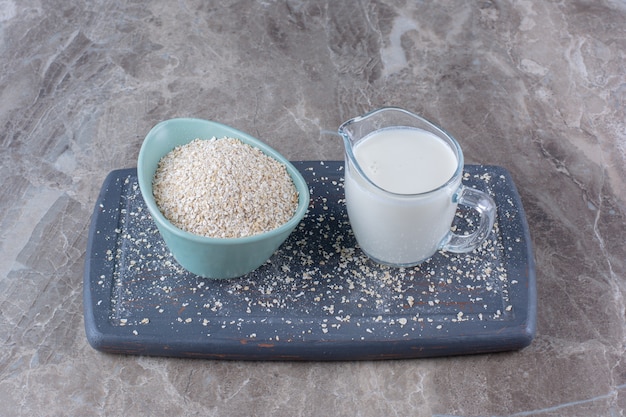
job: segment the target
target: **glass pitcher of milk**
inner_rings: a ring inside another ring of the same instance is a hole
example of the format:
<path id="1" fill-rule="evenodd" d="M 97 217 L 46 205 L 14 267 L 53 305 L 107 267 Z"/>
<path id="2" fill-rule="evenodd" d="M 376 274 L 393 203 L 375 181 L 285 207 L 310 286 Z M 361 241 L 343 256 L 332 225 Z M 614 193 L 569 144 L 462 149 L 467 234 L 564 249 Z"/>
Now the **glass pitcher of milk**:
<path id="1" fill-rule="evenodd" d="M 367 256 L 380 263 L 395 266 L 414 266 L 428 259 L 439 249 L 459 253 L 473 251 L 487 237 L 493 226 L 497 210 L 493 199 L 485 192 L 461 185 L 464 163 L 461 147 L 451 135 L 423 118 L 400 108 L 385 107 L 352 119 L 342 124 L 338 130 L 345 144 L 345 185 L 346 203 L 350 224 L 360 247 Z M 477 211 L 480 217 L 479 225 L 471 234 L 463 235 L 455 233 L 450 229 L 459 203 Z"/>

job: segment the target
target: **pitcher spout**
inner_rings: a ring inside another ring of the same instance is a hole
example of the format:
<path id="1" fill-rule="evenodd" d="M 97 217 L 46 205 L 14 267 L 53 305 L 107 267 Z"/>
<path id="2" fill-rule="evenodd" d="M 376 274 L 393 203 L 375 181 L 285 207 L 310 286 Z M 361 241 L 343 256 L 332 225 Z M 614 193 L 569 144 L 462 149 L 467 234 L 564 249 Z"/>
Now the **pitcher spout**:
<path id="1" fill-rule="evenodd" d="M 387 129 L 391 126 L 398 127 L 412 126 L 417 116 L 410 112 L 401 108 L 395 107 L 383 107 L 353 118 L 345 122 L 339 127 L 338 132 L 343 139 L 345 154 L 345 166 L 346 172 L 352 172 L 352 177 L 357 178 L 368 187 L 373 187 L 383 192 L 389 191 L 383 189 L 369 176 L 356 155 L 355 146 L 362 140 L 373 133 L 380 130 Z"/>
<path id="2" fill-rule="evenodd" d="M 354 142 L 356 142 L 354 135 L 354 128 L 355 123 L 358 123 L 357 118 L 354 118 L 345 122 L 339 127 L 338 132 L 341 137 L 343 141 L 345 158 L 346 158 L 346 162 L 350 162 L 354 164 L 358 164 L 354 155 Z"/>
<path id="3" fill-rule="evenodd" d="M 345 169 L 352 172 L 353 177 L 357 177 L 371 186 L 377 187 L 377 185 L 367 176 L 355 154 L 355 145 L 374 131 L 385 127 L 379 119 L 379 115 L 389 112 L 397 111 L 404 112 L 404 110 L 397 108 L 387 107 L 371 111 L 362 115 L 353 118 L 345 122 L 339 127 L 338 132 L 343 139 L 345 158 Z"/>

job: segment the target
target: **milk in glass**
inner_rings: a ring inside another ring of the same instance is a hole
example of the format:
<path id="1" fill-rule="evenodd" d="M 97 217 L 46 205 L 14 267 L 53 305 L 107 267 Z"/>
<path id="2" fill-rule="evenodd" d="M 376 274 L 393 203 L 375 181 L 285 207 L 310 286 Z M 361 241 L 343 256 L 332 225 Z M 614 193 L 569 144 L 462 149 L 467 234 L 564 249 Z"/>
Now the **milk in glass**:
<path id="1" fill-rule="evenodd" d="M 369 256 L 384 263 L 400 265 L 415 264 L 431 256 L 449 230 L 456 210 L 456 203 L 453 198 L 460 185 L 461 175 L 451 181 L 458 167 L 458 161 L 455 151 L 443 140 L 434 134 L 418 128 L 392 127 L 374 131 L 356 143 L 353 148 L 354 156 L 366 177 L 373 183 L 375 187 L 355 171 L 356 167 L 351 164 L 347 165 L 345 187 L 348 215 L 357 239 L 363 251 Z"/>

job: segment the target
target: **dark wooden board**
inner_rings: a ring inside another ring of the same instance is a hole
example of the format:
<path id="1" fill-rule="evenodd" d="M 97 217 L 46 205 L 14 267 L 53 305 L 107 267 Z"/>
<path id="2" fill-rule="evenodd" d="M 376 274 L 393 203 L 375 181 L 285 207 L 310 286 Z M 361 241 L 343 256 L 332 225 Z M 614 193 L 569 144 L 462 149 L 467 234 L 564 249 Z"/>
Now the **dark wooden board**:
<path id="1" fill-rule="evenodd" d="M 380 360 L 485 353 L 520 349 L 530 344 L 535 334 L 536 312 L 535 267 L 529 232 L 522 204 L 510 174 L 502 167 L 466 165 L 463 184 L 489 191 L 498 206 L 496 226 L 484 244 L 474 252 L 462 255 L 439 252 L 419 267 L 399 269 L 377 265 L 360 252 L 352 234 L 343 202 L 343 161 L 308 161 L 293 163 L 303 174 L 311 190 L 311 203 L 308 214 L 295 231 L 267 263 L 247 276 L 230 280 L 208 280 L 189 273 L 176 263 L 159 235 L 139 191 L 135 169 L 115 170 L 106 178 L 92 216 L 84 273 L 84 312 L 87 340 L 97 350 L 116 353 L 197 358 L 252 360 Z M 459 211 L 454 225 L 458 228 L 471 228 L 472 214 Z"/>

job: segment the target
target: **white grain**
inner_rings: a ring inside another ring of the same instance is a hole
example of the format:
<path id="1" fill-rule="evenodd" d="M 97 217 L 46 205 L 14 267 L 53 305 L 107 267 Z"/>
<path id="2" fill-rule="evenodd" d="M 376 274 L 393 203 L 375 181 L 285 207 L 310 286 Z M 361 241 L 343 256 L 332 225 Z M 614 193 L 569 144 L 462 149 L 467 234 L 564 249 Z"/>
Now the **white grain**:
<path id="1" fill-rule="evenodd" d="M 226 138 L 197 139 L 185 145 L 177 147 L 161 159 L 153 180 L 153 192 L 157 205 L 165 217 L 178 228 L 198 235 L 217 238 L 233 238 L 250 236 L 272 230 L 287 222 L 294 215 L 298 202 L 298 193 L 284 164 L 238 139 Z"/>

